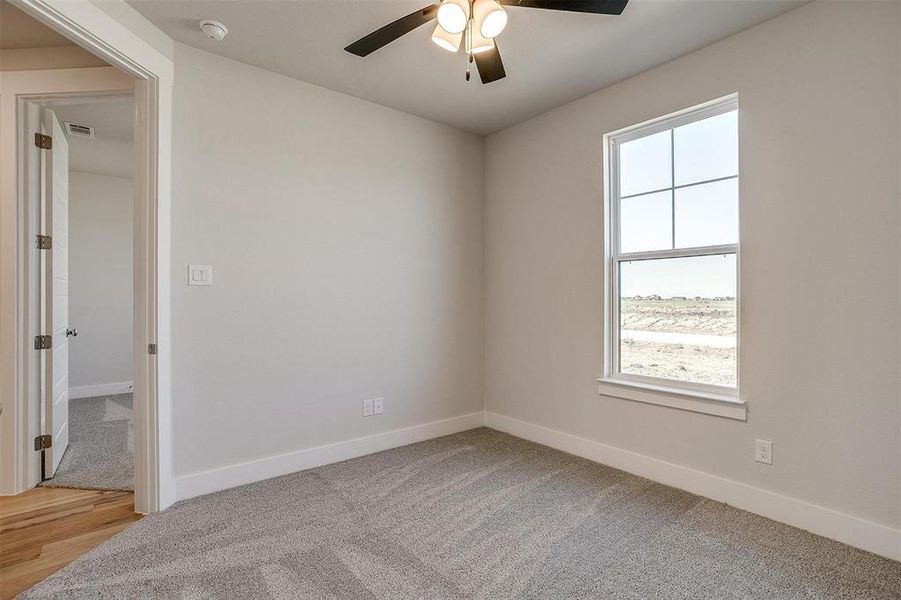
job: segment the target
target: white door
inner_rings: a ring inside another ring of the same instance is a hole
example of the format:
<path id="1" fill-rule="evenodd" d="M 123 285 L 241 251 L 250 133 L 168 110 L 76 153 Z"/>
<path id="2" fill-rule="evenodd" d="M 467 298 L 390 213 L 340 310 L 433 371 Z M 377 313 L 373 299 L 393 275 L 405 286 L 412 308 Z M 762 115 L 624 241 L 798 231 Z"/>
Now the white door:
<path id="1" fill-rule="evenodd" d="M 52 335 L 52 347 L 42 351 L 44 373 L 44 405 L 42 434 L 53 436 L 51 448 L 44 451 L 44 478 L 51 478 L 55 472 L 69 443 L 68 338 L 67 334 L 68 324 L 68 144 L 64 133 L 54 113 L 46 108 L 42 116 L 42 129 L 52 137 L 52 149 L 43 150 L 42 173 L 43 177 L 42 210 L 43 234 L 52 236 L 51 249 L 42 252 L 42 262 L 44 277 L 44 320 L 43 333 Z"/>

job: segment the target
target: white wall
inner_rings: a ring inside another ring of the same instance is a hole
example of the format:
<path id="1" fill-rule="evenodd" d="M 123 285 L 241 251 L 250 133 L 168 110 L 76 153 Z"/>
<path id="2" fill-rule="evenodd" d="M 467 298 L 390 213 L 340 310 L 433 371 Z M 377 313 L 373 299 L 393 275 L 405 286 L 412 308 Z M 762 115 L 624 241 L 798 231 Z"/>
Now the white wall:
<path id="1" fill-rule="evenodd" d="M 75 327 L 80 335 L 70 339 L 69 364 L 70 388 L 132 381 L 133 299 L 133 184 L 131 179 L 70 170 L 70 224 L 69 233 L 70 327 Z"/>
<path id="2" fill-rule="evenodd" d="M 483 157 L 480 137 L 181 45 L 176 45 L 173 144 L 173 365 L 176 474 L 181 475 L 483 410 Z M 213 264 L 213 287 L 187 287 L 187 265 L 193 263 Z M 385 398 L 385 415 L 362 418 L 361 400 L 374 397 Z"/>
<path id="3" fill-rule="evenodd" d="M 108 66 L 105 62 L 79 47 L 75 46 L 5 49 L 0 50 L 0 71 L 20 71 L 79 68 L 103 66 Z"/>
<path id="4" fill-rule="evenodd" d="M 499 133 L 486 140 L 486 401 L 488 410 L 773 491 L 896 528 L 901 524 L 899 421 L 899 201 L 897 168 L 899 163 L 898 6 L 894 3 L 835 3 L 817 2 Z M 742 287 L 741 394 L 750 407 L 747 423 L 596 395 L 595 380 L 602 372 L 603 228 L 602 134 L 735 92 L 740 93 Z M 773 440 L 775 465 L 767 466 L 753 462 L 754 438 Z"/>

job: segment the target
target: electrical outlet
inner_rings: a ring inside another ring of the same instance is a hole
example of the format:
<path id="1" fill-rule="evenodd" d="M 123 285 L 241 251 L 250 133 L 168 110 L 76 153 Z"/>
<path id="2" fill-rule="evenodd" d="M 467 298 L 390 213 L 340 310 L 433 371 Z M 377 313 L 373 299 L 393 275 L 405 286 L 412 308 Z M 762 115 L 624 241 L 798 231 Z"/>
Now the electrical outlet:
<path id="1" fill-rule="evenodd" d="M 384 398 L 374 398 L 374 414 L 378 415 L 383 414 L 384 410 Z"/>
<path id="2" fill-rule="evenodd" d="M 758 462 L 771 465 L 773 464 L 772 449 L 772 442 L 770 441 L 757 439 L 755 442 L 755 460 Z"/>
<path id="3" fill-rule="evenodd" d="M 373 399 L 367 399 L 363 401 L 362 405 L 363 407 L 363 416 L 365 417 L 373 415 Z"/>

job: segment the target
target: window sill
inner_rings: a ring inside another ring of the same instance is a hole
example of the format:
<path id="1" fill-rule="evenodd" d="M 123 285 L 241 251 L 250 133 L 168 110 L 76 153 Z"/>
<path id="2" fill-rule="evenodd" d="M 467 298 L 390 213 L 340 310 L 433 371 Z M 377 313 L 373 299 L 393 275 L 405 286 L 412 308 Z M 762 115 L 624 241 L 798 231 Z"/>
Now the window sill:
<path id="1" fill-rule="evenodd" d="M 707 414 L 744 421 L 747 415 L 746 405 L 737 398 L 732 396 L 676 389 L 640 383 L 609 378 L 602 378 L 597 380 L 599 395 L 619 398 Z"/>

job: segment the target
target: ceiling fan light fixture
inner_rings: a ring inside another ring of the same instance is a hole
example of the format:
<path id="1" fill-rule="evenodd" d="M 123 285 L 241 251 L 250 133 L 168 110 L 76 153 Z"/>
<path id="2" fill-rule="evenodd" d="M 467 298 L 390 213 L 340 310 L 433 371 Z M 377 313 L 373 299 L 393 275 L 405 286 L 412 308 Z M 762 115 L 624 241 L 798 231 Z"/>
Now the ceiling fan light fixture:
<path id="1" fill-rule="evenodd" d="M 437 24 L 431 38 L 434 43 L 441 48 L 451 52 L 457 52 L 460 46 L 463 36 L 463 32 L 453 33 L 448 33 L 444 28 Z"/>
<path id="2" fill-rule="evenodd" d="M 483 85 L 505 78 L 507 74 L 495 38 L 506 28 L 508 16 L 501 4 L 529 8 L 587 14 L 614 15 L 622 14 L 629 0 L 430 0 L 431 4 L 399 18 L 349 44 L 343 50 L 358 57 L 365 57 L 427 24 L 433 27 L 436 19 L 439 25 L 432 32 L 432 42 L 448 51 L 459 52 L 461 44 L 465 47 L 467 65 L 464 79 L 470 82 L 472 70 L 476 69 Z"/>
<path id="3" fill-rule="evenodd" d="M 504 29 L 507 23 L 508 15 L 501 5 L 495 0 L 476 0 L 473 9 L 473 15 L 479 31 L 483 38 L 492 39 L 498 36 Z"/>
<path id="4" fill-rule="evenodd" d="M 470 6 L 468 0 L 443 0 L 438 8 L 437 19 L 440 27 L 444 29 L 447 33 L 454 34 L 463 32 L 468 22 L 470 14 Z"/>

